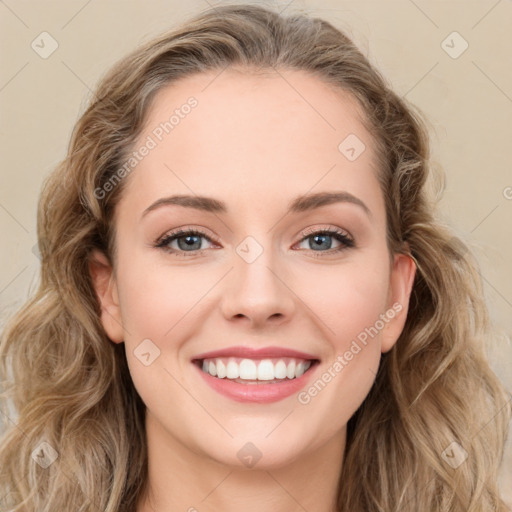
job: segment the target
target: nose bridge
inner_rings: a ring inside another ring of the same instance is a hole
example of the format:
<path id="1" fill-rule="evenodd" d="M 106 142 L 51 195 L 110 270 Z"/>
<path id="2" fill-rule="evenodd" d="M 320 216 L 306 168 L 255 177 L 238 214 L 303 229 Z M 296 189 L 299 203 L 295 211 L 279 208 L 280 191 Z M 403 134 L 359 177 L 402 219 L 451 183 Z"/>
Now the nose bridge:
<path id="1" fill-rule="evenodd" d="M 262 234 L 246 236 L 236 247 L 233 256 L 233 270 L 230 274 L 229 283 L 223 294 L 222 303 L 223 310 L 226 317 L 245 316 L 255 323 L 262 323 L 269 319 L 278 317 L 283 319 L 291 314 L 293 307 L 293 295 L 285 283 L 285 276 L 280 275 L 280 266 L 279 256 L 273 244 L 271 233 L 262 231 Z"/>

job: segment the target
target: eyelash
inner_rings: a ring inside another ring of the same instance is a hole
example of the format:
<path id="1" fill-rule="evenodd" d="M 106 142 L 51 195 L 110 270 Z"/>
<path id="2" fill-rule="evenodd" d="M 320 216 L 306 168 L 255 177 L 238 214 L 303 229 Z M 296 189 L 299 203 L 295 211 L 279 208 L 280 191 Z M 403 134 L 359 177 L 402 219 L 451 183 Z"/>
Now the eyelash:
<path id="1" fill-rule="evenodd" d="M 168 252 L 181 257 L 188 257 L 197 256 L 207 249 L 202 249 L 194 251 L 190 251 L 189 255 L 187 251 L 172 249 L 167 246 L 173 241 L 186 235 L 195 235 L 203 237 L 212 242 L 213 240 L 205 233 L 196 229 L 179 229 L 166 235 L 157 241 L 155 247 L 160 248 Z M 331 255 L 356 246 L 354 241 L 341 230 L 329 228 L 331 229 L 310 229 L 303 233 L 299 243 L 315 235 L 330 235 L 342 244 L 340 247 L 326 251 L 313 251 L 314 257 L 323 257 L 323 253 Z"/>

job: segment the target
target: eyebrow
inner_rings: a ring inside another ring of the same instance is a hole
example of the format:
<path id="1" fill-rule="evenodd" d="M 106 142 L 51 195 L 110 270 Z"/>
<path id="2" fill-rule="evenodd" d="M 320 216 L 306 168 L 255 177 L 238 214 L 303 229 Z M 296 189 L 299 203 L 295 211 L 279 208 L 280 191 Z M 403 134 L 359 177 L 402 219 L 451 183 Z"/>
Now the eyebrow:
<path id="1" fill-rule="evenodd" d="M 366 214 L 371 218 L 371 211 L 363 201 L 350 193 L 345 191 L 339 192 L 323 192 L 304 195 L 299 196 L 293 199 L 288 205 L 287 213 L 298 213 L 312 210 L 324 206 L 336 203 L 349 203 L 361 207 Z M 174 195 L 168 197 L 160 198 L 145 209 L 142 215 L 143 217 L 155 209 L 165 206 L 175 205 L 212 213 L 228 213 L 227 205 L 222 201 L 209 197 L 193 195 Z"/>

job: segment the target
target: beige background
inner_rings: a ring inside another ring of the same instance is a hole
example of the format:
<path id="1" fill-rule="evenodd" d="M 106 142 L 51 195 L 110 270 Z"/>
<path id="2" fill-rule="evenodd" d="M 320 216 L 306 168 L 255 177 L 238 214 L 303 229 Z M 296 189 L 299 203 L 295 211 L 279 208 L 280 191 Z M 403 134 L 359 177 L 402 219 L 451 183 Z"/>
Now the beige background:
<path id="1" fill-rule="evenodd" d="M 431 122 L 434 160 L 446 171 L 446 187 L 440 204 L 441 214 L 474 249 L 482 267 L 487 299 L 492 317 L 504 338 L 490 354 L 493 366 L 510 391 L 512 387 L 512 347 L 506 337 L 512 335 L 512 30 L 512 0 L 451 1 L 439 0 L 354 1 L 332 0 L 308 1 L 277 2 L 280 11 L 303 11 L 326 18 L 348 33 L 383 73 L 395 90 L 421 108 Z M 0 42 L 2 50 L 0 72 L 1 151 L 0 226 L 3 242 L 0 257 L 0 292 L 1 322 L 21 305 L 37 282 L 39 261 L 33 248 L 36 241 L 36 202 L 42 180 L 64 156 L 72 128 L 100 76 L 119 58 L 137 45 L 190 15 L 221 3 L 203 0 L 180 2 L 172 0 L 146 2 L 102 0 L 63 1 L 5 0 L 0 3 Z M 502 472 L 502 489 L 508 503 L 512 508 L 512 440 L 510 440 Z M 42 32 L 48 32 L 59 46 L 46 60 L 32 49 L 31 43 L 40 41 Z M 455 59 L 466 43 L 469 47 Z"/>

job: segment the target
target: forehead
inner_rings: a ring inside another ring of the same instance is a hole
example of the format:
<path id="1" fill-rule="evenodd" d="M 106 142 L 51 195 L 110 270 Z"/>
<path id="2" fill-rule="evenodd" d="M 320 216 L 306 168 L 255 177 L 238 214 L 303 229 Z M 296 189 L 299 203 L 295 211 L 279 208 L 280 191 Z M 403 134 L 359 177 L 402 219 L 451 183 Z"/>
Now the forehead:
<path id="1" fill-rule="evenodd" d="M 127 193 L 136 192 L 141 204 L 165 193 L 183 193 L 216 196 L 227 195 L 243 206 L 249 190 L 251 199 L 282 199 L 285 192 L 290 189 L 290 196 L 338 187 L 359 195 L 375 194 L 377 163 L 373 141 L 363 122 L 362 111 L 357 101 L 347 92 L 329 85 L 303 71 L 284 70 L 259 72 L 228 68 L 189 76 L 165 87 L 156 94 L 147 113 L 145 124 L 135 148 L 151 144 L 151 149 L 137 164 L 128 181 Z"/>

